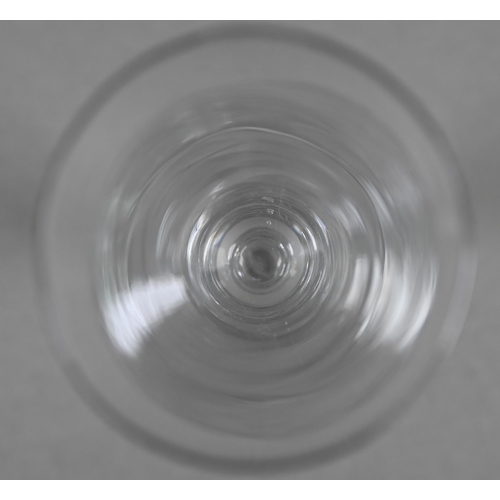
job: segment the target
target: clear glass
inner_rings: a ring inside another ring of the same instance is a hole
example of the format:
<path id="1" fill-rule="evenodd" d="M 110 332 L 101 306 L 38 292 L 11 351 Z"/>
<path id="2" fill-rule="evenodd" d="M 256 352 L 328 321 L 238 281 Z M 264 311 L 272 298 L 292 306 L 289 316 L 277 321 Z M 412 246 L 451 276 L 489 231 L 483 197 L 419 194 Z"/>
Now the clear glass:
<path id="1" fill-rule="evenodd" d="M 471 294 L 475 269 L 471 217 L 466 191 L 445 137 L 421 105 L 397 80 L 371 61 L 332 40 L 281 25 L 226 23 L 179 38 L 156 48 L 130 63 L 99 88 L 65 132 L 52 158 L 37 212 L 36 265 L 41 301 L 50 340 L 75 387 L 101 415 L 132 438 L 160 452 L 199 466 L 251 473 L 311 465 L 359 446 L 387 425 L 412 398 L 459 335 Z"/>

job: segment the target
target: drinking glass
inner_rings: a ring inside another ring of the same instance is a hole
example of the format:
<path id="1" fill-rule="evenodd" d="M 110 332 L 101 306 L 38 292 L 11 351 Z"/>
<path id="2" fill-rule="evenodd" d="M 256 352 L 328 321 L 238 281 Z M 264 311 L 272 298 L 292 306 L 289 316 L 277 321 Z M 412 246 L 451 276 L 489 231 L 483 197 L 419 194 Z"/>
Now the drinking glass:
<path id="1" fill-rule="evenodd" d="M 330 39 L 282 24 L 222 23 L 182 36 L 152 49 L 123 67 L 94 93 L 64 133 L 50 161 L 37 210 L 35 256 L 40 300 L 48 337 L 65 372 L 81 396 L 107 420 L 132 439 L 177 460 L 203 467 L 249 473 L 309 466 L 362 445 L 388 425 L 415 395 L 456 340 L 465 318 L 474 279 L 473 223 L 465 186 L 445 136 L 418 100 L 393 76 L 366 57 Z"/>

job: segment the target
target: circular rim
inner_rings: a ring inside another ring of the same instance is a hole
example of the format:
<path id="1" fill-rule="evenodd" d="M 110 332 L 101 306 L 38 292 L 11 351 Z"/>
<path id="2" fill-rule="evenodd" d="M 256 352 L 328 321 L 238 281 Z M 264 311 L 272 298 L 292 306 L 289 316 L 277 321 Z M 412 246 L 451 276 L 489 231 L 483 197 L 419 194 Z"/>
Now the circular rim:
<path id="1" fill-rule="evenodd" d="M 33 260 L 38 302 L 46 336 L 57 358 L 76 391 L 102 418 L 129 438 L 164 456 L 169 456 L 187 465 L 227 472 L 245 474 L 263 474 L 309 467 L 361 447 L 377 435 L 393 421 L 395 416 L 409 404 L 431 377 L 443 356 L 452 348 L 462 328 L 472 296 L 476 265 L 473 216 L 470 200 L 460 168 L 446 168 L 450 165 L 457 166 L 457 162 L 446 137 L 440 127 L 416 97 L 389 72 L 367 57 L 331 38 L 279 23 L 223 22 L 213 24 L 157 45 L 126 64 L 98 87 L 77 113 L 58 141 L 48 162 L 37 200 L 34 221 Z M 74 357 L 56 341 L 59 336 L 53 316 L 49 313 L 54 307 L 51 295 L 47 293 L 49 278 L 48 271 L 44 264 L 42 247 L 45 206 L 50 199 L 55 179 L 63 168 L 65 160 L 78 140 L 81 132 L 92 122 L 94 116 L 118 88 L 124 87 L 138 75 L 172 57 L 183 54 L 204 44 L 233 39 L 244 40 L 256 39 L 278 41 L 301 46 L 339 60 L 356 69 L 389 92 L 401 106 L 407 110 L 445 160 L 443 164 L 449 177 L 455 181 L 466 220 L 464 227 L 465 242 L 455 278 L 455 291 L 444 317 L 442 329 L 435 337 L 446 336 L 446 342 L 437 343 L 441 350 L 428 369 L 419 374 L 410 391 L 395 401 L 390 409 L 355 434 L 310 453 L 285 458 L 260 460 L 252 459 L 235 460 L 211 456 L 187 450 L 163 440 L 134 422 L 114 408 L 90 382 Z"/>

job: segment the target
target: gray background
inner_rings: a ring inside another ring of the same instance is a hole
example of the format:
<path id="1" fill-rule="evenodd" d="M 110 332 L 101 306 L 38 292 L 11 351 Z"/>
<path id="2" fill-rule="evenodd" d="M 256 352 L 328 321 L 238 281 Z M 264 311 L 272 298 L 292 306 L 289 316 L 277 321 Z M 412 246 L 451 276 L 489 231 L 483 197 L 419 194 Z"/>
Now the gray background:
<path id="1" fill-rule="evenodd" d="M 30 222 L 34 197 L 49 152 L 63 128 L 94 87 L 126 61 L 152 45 L 179 34 L 201 23 L 185 22 L 1 22 L 0 31 L 0 479 L 29 478 L 192 478 L 221 477 L 182 467 L 136 447 L 105 424 L 76 396 L 52 357 L 37 321 L 29 264 Z M 370 446 L 337 462 L 292 476 L 304 478 L 431 478 L 500 478 L 500 291 L 500 126 L 500 22 L 306 22 L 297 24 L 338 38 L 365 52 L 397 74 L 429 108 L 446 131 L 462 165 L 470 187 L 478 222 L 479 265 L 474 298 L 461 340 L 432 383 L 403 418 Z"/>

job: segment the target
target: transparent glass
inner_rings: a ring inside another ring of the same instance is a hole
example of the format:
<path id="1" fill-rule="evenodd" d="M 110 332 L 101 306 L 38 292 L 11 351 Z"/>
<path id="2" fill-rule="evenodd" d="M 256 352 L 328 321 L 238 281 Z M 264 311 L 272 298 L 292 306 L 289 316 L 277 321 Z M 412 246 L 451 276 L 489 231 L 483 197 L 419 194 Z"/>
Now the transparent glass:
<path id="1" fill-rule="evenodd" d="M 82 396 L 108 420 L 132 438 L 173 458 L 201 466 L 251 473 L 312 465 L 359 446 L 386 426 L 412 398 L 456 340 L 464 320 L 473 285 L 475 265 L 471 215 L 466 191 L 444 135 L 420 104 L 397 80 L 371 61 L 332 40 L 281 25 L 225 23 L 172 40 L 131 62 L 96 91 L 64 134 L 52 157 L 37 212 L 35 256 L 41 303 L 49 337 L 68 376 Z"/>

